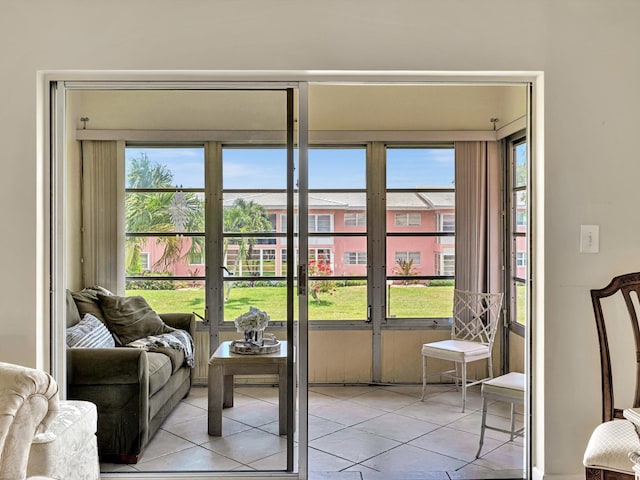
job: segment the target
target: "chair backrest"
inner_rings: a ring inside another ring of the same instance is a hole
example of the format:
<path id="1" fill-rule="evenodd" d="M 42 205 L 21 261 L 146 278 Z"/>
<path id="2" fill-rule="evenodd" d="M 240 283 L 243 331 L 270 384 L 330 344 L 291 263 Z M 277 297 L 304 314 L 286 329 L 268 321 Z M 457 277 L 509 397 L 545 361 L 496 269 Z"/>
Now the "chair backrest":
<path id="1" fill-rule="evenodd" d="M 613 378 L 612 367 L 605 317 L 603 313 L 602 300 L 620 293 L 624 300 L 635 345 L 635 352 L 636 368 L 633 407 L 638 408 L 640 404 L 640 332 L 638 324 L 638 312 L 640 297 L 640 272 L 635 272 L 614 277 L 608 285 L 601 289 L 594 289 L 590 291 L 596 323 L 600 351 L 602 394 L 603 401 L 602 408 L 602 416 L 603 422 L 609 421 L 615 418 L 623 418 L 623 408 L 616 408 L 614 402 Z M 609 318 L 608 321 L 620 322 L 620 318 Z"/>
<path id="2" fill-rule="evenodd" d="M 478 342 L 487 345 L 492 348 L 499 321 L 504 293 L 491 293 L 473 292 L 454 289 L 454 305 L 452 331 L 452 339 L 464 340 Z"/>
<path id="3" fill-rule="evenodd" d="M 25 478 L 30 450 L 33 439 L 36 434 L 46 430 L 58 411 L 58 386 L 54 379 L 45 372 L 7 363 L 0 362 L 0 480 L 16 480 Z"/>

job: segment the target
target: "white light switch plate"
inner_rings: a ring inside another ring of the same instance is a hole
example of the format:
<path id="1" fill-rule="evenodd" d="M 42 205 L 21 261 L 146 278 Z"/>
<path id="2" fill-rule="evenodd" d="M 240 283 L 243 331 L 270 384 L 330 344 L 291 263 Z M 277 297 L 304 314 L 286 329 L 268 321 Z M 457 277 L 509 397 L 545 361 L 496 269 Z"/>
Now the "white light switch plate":
<path id="1" fill-rule="evenodd" d="M 580 225 L 580 253 L 599 253 L 599 225 Z"/>

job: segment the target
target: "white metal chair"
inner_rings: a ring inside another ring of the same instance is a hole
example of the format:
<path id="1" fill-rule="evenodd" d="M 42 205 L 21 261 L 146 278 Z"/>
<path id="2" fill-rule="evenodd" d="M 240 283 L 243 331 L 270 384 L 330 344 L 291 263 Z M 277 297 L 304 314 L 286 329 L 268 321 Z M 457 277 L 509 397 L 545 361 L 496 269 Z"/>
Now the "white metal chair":
<path id="1" fill-rule="evenodd" d="M 484 441 L 485 430 L 487 429 L 510 434 L 510 441 L 513 441 L 514 437 L 524 435 L 524 426 L 516 430 L 515 421 L 515 417 L 518 413 L 515 410 L 515 405 L 523 405 L 525 397 L 525 374 L 517 372 L 511 372 L 487 381 L 483 383 L 481 388 L 482 404 L 482 416 L 480 440 L 476 458 L 479 458 Z M 494 400 L 511 403 L 510 430 L 503 429 L 495 426 L 487 425 L 486 420 L 488 400 Z"/>
<path id="2" fill-rule="evenodd" d="M 423 384 L 421 400 L 424 401 L 427 383 L 427 377 L 435 374 L 427 375 L 427 357 L 454 362 L 454 369 L 436 373 L 442 376 L 451 377 L 455 382 L 457 387 L 460 382 L 462 389 L 462 413 L 465 409 L 467 387 L 480 383 L 493 377 L 491 355 L 500 315 L 503 297 L 503 293 L 482 293 L 465 291 L 456 289 L 454 293 L 454 306 L 451 339 L 424 344 L 422 348 L 423 364 Z M 487 358 L 488 366 L 488 376 L 484 378 L 468 380 L 467 375 L 467 364 Z"/>

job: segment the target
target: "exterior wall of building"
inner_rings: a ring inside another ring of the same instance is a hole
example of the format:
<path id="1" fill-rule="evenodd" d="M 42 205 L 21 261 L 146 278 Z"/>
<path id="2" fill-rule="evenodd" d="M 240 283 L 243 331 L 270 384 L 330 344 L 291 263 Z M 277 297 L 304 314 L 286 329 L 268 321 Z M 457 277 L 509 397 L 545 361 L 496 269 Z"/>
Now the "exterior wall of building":
<path id="1" fill-rule="evenodd" d="M 398 275 L 398 263 L 395 259 L 405 253 L 410 252 L 417 255 L 420 260 L 413 263 L 413 275 L 442 275 L 438 268 L 438 256 L 445 253 L 453 254 L 454 248 L 453 237 L 412 236 L 410 237 L 390 237 L 387 241 L 387 275 Z M 309 241 L 310 254 L 313 259 L 318 252 L 323 253 L 330 252 L 329 260 L 333 274 L 341 276 L 356 275 L 366 275 L 366 264 L 349 264 L 345 262 L 345 254 L 349 252 L 366 253 L 366 237 L 360 236 L 347 237 L 343 236 L 312 236 Z M 388 210 L 386 216 L 387 232 L 419 233 L 438 231 L 437 219 L 438 215 L 455 213 L 450 209 L 413 211 Z M 148 255 L 149 272 L 168 272 L 176 276 L 191 276 L 204 275 L 204 264 L 190 264 L 187 255 L 192 241 L 187 237 L 182 238 L 181 259 L 166 268 L 158 263 L 162 256 L 165 247 L 152 236 L 144 244 L 141 251 Z M 270 264 L 253 270 L 239 264 L 236 275 L 246 275 L 250 271 L 267 276 L 283 276 L 287 270 L 283 263 L 286 253 L 286 240 L 276 237 L 271 244 L 255 244 L 253 248 L 257 259 L 261 258 L 260 251 L 275 251 L 275 272 Z M 332 215 L 332 231 L 344 233 L 358 233 L 366 231 L 365 227 L 345 225 L 344 214 L 361 211 L 314 209 L 309 211 L 309 215 Z M 413 226 L 398 226 L 395 222 L 395 213 L 412 213 L 420 215 L 420 224 Z M 267 214 L 277 214 L 276 232 L 284 232 L 282 221 L 285 217 L 281 210 L 267 208 Z M 237 258 L 238 246 L 233 244 L 229 246 L 227 265 L 231 271 Z M 327 256 L 321 255 L 316 259 L 327 263 Z"/>

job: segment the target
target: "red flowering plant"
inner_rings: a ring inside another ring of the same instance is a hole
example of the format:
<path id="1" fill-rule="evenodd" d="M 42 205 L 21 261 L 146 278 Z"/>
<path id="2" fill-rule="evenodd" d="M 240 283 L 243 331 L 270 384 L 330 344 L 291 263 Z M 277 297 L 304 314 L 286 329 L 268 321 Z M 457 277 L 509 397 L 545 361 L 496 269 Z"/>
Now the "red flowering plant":
<path id="1" fill-rule="evenodd" d="M 310 294 L 317 303 L 321 303 L 318 294 L 325 293 L 332 295 L 336 292 L 336 285 L 335 281 L 329 280 L 309 280 L 308 284 Z M 308 264 L 308 277 L 327 276 L 331 276 L 333 272 L 329 263 L 315 260 L 311 260 Z"/>

